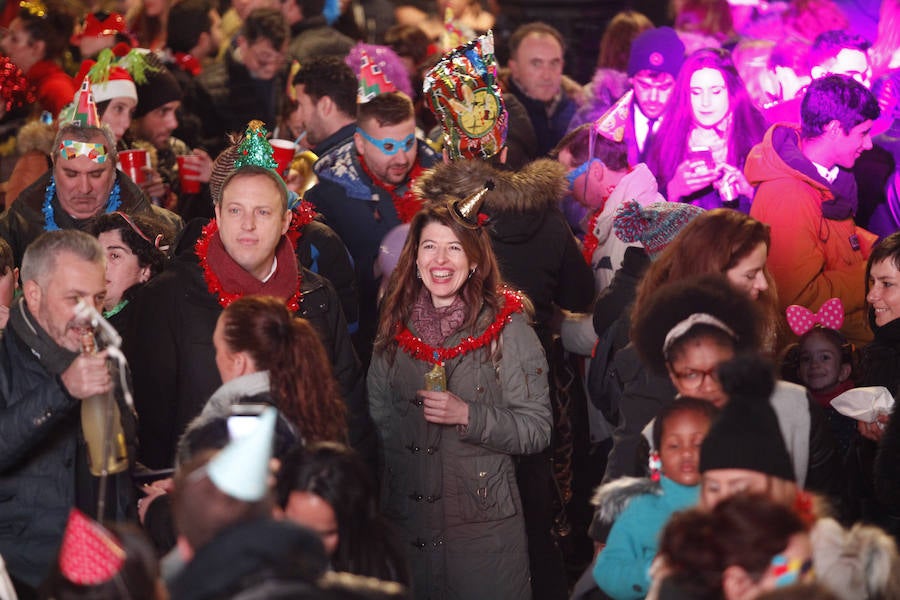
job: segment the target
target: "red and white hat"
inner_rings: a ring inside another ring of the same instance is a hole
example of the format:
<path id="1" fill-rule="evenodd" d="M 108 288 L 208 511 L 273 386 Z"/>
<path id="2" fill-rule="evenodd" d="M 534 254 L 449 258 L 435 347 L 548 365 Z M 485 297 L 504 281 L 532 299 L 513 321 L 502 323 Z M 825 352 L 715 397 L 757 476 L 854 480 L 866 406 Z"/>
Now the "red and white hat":
<path id="1" fill-rule="evenodd" d="M 121 97 L 132 98 L 136 103 L 138 99 L 137 90 L 133 78 L 124 68 L 117 66 L 110 66 L 107 79 L 97 81 L 91 78 L 94 102 L 98 103 Z M 82 80 L 97 62 L 92 60 L 86 60 L 82 64 L 76 81 Z"/>

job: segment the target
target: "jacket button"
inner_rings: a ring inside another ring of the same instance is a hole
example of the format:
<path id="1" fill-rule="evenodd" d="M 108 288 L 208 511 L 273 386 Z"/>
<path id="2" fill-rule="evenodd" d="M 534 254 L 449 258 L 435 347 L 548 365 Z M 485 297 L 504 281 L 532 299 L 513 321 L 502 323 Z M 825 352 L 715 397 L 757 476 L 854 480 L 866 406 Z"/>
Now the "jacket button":
<path id="1" fill-rule="evenodd" d="M 477 385 L 475 389 L 477 393 L 482 394 L 480 393 L 484 393 L 485 388 L 481 385 Z"/>
<path id="2" fill-rule="evenodd" d="M 536 373 L 538 374 L 542 374 L 543 370 L 542 368 L 537 368 Z"/>

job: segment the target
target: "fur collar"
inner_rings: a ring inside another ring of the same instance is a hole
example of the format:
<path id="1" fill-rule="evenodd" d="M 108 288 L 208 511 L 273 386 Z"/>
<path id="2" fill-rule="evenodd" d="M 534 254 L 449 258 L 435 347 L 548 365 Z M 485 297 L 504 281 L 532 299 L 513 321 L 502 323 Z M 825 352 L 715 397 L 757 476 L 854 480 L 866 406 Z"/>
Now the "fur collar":
<path id="1" fill-rule="evenodd" d="M 542 212 L 559 202 L 567 190 L 564 165 L 549 159 L 540 159 L 526 165 L 518 171 L 506 171 L 497 169 L 487 162 L 475 160 L 463 160 L 438 164 L 420 177 L 415 186 L 418 194 L 427 199 L 436 199 L 444 195 L 467 196 L 482 188 L 486 180 L 493 179 L 496 188 L 486 197 L 486 206 L 491 213 L 519 213 Z"/>
<path id="2" fill-rule="evenodd" d="M 611 524 L 623 512 L 633 498 L 646 494 L 662 495 L 662 488 L 660 482 L 647 478 L 621 477 L 613 481 L 600 486 L 596 489 L 591 501 L 592 505 L 596 506 L 597 517 L 602 523 Z"/>

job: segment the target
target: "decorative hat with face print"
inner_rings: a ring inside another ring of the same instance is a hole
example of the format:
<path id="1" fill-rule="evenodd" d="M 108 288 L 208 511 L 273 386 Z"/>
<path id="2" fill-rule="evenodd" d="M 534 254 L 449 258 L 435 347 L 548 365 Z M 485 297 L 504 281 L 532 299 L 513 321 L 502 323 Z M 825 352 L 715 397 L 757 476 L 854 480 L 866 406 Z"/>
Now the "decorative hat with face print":
<path id="1" fill-rule="evenodd" d="M 452 159 L 487 159 L 500 152 L 505 143 L 508 129 L 508 115 L 498 84 L 492 32 L 485 35 L 448 53 L 425 77 L 424 89 L 430 108 L 441 123 L 445 147 Z"/>

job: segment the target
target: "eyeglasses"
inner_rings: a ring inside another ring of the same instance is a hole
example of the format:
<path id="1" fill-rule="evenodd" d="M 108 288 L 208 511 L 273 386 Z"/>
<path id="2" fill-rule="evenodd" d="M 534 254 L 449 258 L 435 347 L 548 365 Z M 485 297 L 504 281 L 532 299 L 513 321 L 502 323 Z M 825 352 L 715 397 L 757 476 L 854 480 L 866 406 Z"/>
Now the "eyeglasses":
<path id="1" fill-rule="evenodd" d="M 603 164 L 603 161 L 597 158 L 591 158 L 586 161 L 565 175 L 568 184 L 568 188 L 571 192 L 578 177 L 587 173 L 591 166 L 595 163 Z"/>
<path id="2" fill-rule="evenodd" d="M 669 366 L 672 374 L 679 382 L 683 388 L 690 390 L 696 390 L 701 388 L 705 380 L 708 378 L 713 382 L 719 384 L 719 378 L 717 372 L 717 367 L 706 370 L 688 369 L 684 371 L 676 371 Z"/>
<path id="3" fill-rule="evenodd" d="M 401 151 L 407 152 L 413 149 L 415 142 L 415 135 L 413 132 L 401 140 L 396 140 L 392 138 L 384 138 L 378 139 L 371 136 L 361 128 L 357 127 L 356 131 L 365 139 L 372 144 L 380 149 L 383 154 L 391 156 Z"/>

